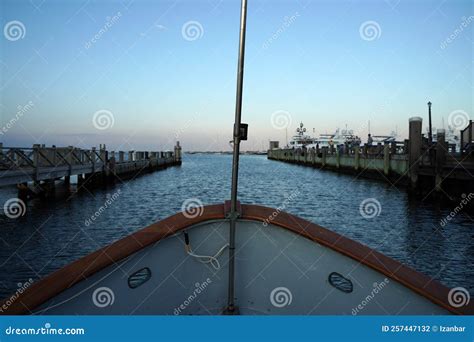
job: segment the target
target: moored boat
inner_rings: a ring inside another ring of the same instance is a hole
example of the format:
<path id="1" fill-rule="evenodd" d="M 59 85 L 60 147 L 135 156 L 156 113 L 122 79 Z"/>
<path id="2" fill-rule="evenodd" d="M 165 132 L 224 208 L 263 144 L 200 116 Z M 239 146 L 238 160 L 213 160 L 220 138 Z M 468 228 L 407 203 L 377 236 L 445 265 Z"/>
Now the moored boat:
<path id="1" fill-rule="evenodd" d="M 352 146 L 361 145 L 361 140 L 358 136 L 354 134 L 354 131 L 346 128 L 346 129 L 341 130 L 338 128 L 333 134 L 329 134 L 325 133 L 324 134 L 320 134 L 319 138 L 315 139 L 312 144 L 305 147 L 312 148 L 320 147 L 318 148 L 335 146 L 335 147 L 343 145 Z"/>
<path id="2" fill-rule="evenodd" d="M 296 133 L 291 139 L 288 143 L 288 147 L 292 149 L 295 149 L 302 148 L 315 143 L 315 139 L 310 136 L 306 134 L 306 128 L 305 128 L 303 123 L 301 122 L 299 127 L 296 129 Z"/>

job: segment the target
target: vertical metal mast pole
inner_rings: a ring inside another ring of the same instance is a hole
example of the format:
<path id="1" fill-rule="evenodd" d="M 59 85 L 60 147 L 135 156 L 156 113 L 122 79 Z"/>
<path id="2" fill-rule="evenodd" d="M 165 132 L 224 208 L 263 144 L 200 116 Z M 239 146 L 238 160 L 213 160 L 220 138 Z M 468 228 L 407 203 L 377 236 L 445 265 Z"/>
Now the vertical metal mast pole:
<path id="1" fill-rule="evenodd" d="M 429 139 L 429 143 L 432 144 L 433 140 L 432 135 L 432 123 L 431 108 L 432 104 L 433 103 L 429 102 L 426 104 L 428 105 L 429 113 L 429 130 L 428 135 Z"/>
<path id="2" fill-rule="evenodd" d="M 245 45 L 246 22 L 247 8 L 247 0 L 241 0 L 240 34 L 237 81 L 236 96 L 235 119 L 233 133 L 233 156 L 232 177 L 231 200 L 230 225 L 229 254 L 229 268 L 228 291 L 228 300 L 227 313 L 233 313 L 235 309 L 234 296 L 235 259 L 235 234 L 237 218 L 239 214 L 237 211 L 237 198 L 238 176 L 240 145 L 240 134 L 243 86 L 244 65 Z"/>

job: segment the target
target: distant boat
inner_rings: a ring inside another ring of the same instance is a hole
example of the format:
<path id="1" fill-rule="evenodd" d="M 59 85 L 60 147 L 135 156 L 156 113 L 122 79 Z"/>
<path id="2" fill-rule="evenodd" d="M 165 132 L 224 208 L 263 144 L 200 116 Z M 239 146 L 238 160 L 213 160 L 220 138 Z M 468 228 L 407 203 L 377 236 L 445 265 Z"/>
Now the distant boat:
<path id="1" fill-rule="evenodd" d="M 299 128 L 296 129 L 296 134 L 292 137 L 287 146 L 287 148 L 293 149 L 304 148 L 312 148 L 317 146 L 322 147 L 336 146 L 348 144 L 350 146 L 360 145 L 361 140 L 358 136 L 354 134 L 353 130 L 347 129 L 336 129 L 335 133 L 329 134 L 320 134 L 319 138 L 314 138 L 306 134 L 306 129 L 301 121 Z"/>
<path id="2" fill-rule="evenodd" d="M 287 147 L 292 149 L 296 149 L 301 148 L 314 143 L 316 141 L 312 137 L 306 134 L 306 128 L 305 128 L 303 123 L 301 122 L 299 127 L 296 129 L 296 133 L 291 139 L 288 143 Z"/>
<path id="3" fill-rule="evenodd" d="M 313 315 L 382 315 L 391 314 L 416 315 L 474 314 L 474 304 L 458 305 L 458 301 L 452 301 L 452 291 L 434 280 L 370 248 L 301 218 L 284 212 L 279 208 L 271 208 L 254 205 L 241 205 L 237 200 L 237 188 L 240 142 L 246 139 L 246 125 L 241 123 L 242 88 L 246 14 L 246 0 L 242 0 L 236 108 L 234 128 L 231 202 L 207 206 L 196 205 L 186 206 L 183 211 L 151 225 L 78 260 L 35 283 L 2 303 L 2 314 L 92 315 L 107 314 L 132 314 L 205 315 L 224 314 L 267 315 L 290 314 Z M 348 131 L 335 134 L 332 138 L 334 145 L 353 137 L 353 133 Z M 301 123 L 294 147 L 305 144 L 307 137 Z M 270 175 L 261 181 L 271 182 Z M 162 208 L 148 208 L 155 211 Z"/>
<path id="4" fill-rule="evenodd" d="M 345 145 L 352 146 L 361 145 L 361 140 L 358 136 L 354 134 L 353 130 L 347 129 L 347 128 L 342 130 L 338 128 L 333 134 L 320 134 L 319 138 L 313 139 L 312 143 L 307 145 L 306 148 L 316 148 L 317 145 L 320 148 L 325 147 Z"/>
<path id="5" fill-rule="evenodd" d="M 452 126 L 448 125 L 448 129 L 445 130 L 445 141 L 450 145 L 455 147 L 456 152 L 459 152 L 461 147 L 459 135 L 456 131 Z M 433 132 L 432 136 L 433 142 L 437 142 L 438 139 L 437 134 L 437 130 L 436 128 L 432 128 L 432 132 Z M 429 126 L 426 130 L 427 136 L 429 133 Z"/>
<path id="6" fill-rule="evenodd" d="M 369 139 L 371 139 L 372 144 L 376 145 L 380 143 L 381 144 L 389 143 L 397 141 L 398 135 L 395 131 L 393 131 L 388 135 L 370 135 Z"/>

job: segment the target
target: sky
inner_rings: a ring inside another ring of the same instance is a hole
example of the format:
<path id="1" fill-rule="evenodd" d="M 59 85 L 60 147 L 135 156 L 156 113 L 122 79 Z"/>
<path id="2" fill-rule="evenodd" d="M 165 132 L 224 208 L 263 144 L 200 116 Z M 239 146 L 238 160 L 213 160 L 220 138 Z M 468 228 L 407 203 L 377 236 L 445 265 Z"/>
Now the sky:
<path id="1" fill-rule="evenodd" d="M 60 146 L 90 147 L 105 144 L 111 150 L 170 150 L 178 139 L 185 150 L 229 150 L 234 118 L 240 11 L 240 0 L 196 0 L 166 1 L 136 0 L 118 1 L 0 0 L 0 114 L 0 141 L 4 146 L 27 147 L 35 143 Z M 407 137 L 408 118 L 421 115 L 427 127 L 427 102 L 432 101 L 433 125 L 439 127 L 450 124 L 459 130 L 473 115 L 474 10 L 472 1 L 388 0 L 368 1 L 248 0 L 248 14 L 242 121 L 249 124 L 249 140 L 242 143 L 242 150 L 262 150 L 268 148 L 268 140 L 278 140 L 283 144 L 302 121 L 310 134 L 330 133 L 346 126 L 365 139 L 369 120 L 371 133 L 381 135 L 396 130 L 402 140 Z"/>

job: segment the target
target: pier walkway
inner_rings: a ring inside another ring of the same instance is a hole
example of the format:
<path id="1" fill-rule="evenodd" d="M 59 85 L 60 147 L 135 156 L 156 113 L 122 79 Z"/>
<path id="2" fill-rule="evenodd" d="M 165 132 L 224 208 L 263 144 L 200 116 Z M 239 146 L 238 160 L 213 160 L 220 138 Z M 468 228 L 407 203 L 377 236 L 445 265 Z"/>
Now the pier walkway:
<path id="1" fill-rule="evenodd" d="M 403 184 L 408 185 L 415 189 L 422 187 L 446 193 L 456 192 L 461 193 L 474 192 L 474 143 L 473 138 L 474 126 L 471 120 L 467 128 L 461 131 L 461 151 L 456 151 L 455 146 L 449 145 L 445 140 L 445 130 L 437 130 L 437 142 L 430 142 L 422 133 L 422 118 L 414 117 L 409 120 L 409 139 L 402 142 L 393 142 L 371 146 L 367 145 L 359 146 L 327 146 L 307 149 L 303 148 L 296 149 L 286 148 L 279 148 L 273 143 L 268 151 L 268 159 L 311 166 L 364 176 L 382 179 L 389 181 L 393 184 Z"/>
<path id="2" fill-rule="evenodd" d="M 30 148 L 5 147 L 0 142 L 0 186 L 26 184 L 31 181 L 37 184 L 41 182 L 51 182 L 63 178 L 68 183 L 71 176 L 77 176 L 80 183 L 91 177 L 107 180 L 122 175 L 137 173 L 148 170 L 153 170 L 181 164 L 181 148 L 178 142 L 173 151 L 161 152 L 130 151 L 126 152 L 107 151 L 104 144 L 99 149 L 93 148 L 89 150 L 72 147 L 46 147 L 42 145 L 34 145 Z"/>

